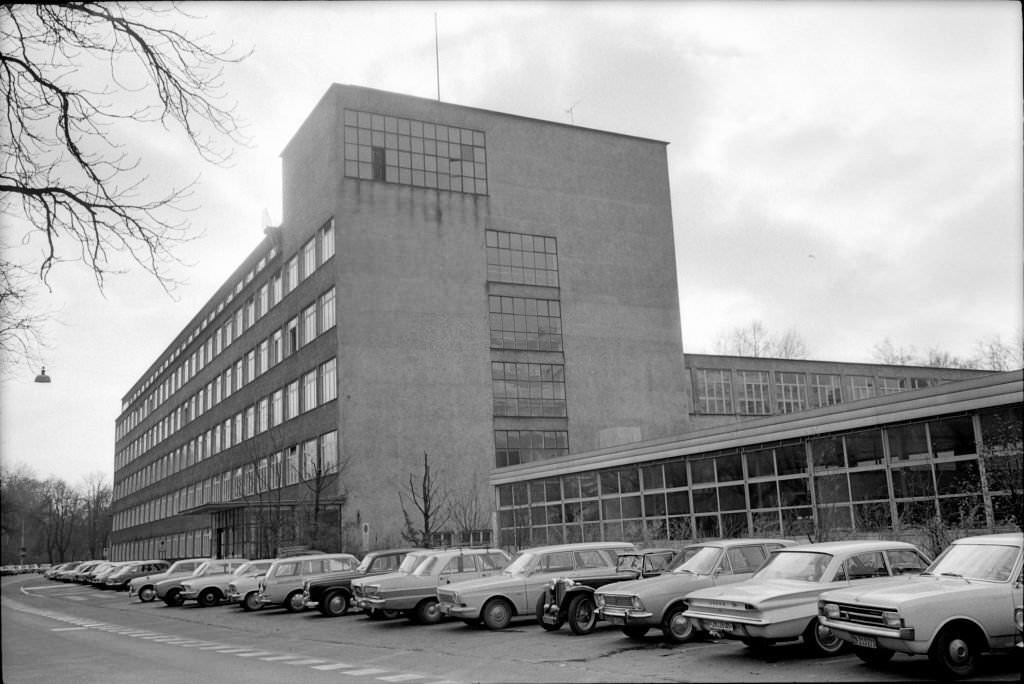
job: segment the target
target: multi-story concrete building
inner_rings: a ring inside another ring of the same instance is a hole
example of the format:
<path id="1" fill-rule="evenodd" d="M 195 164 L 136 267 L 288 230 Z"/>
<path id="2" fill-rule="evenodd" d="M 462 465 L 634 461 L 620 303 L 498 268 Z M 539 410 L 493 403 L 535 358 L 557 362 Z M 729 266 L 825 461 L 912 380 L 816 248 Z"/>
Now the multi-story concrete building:
<path id="1" fill-rule="evenodd" d="M 317 545 L 354 547 L 398 543 L 404 520 L 399 493 L 429 454 L 432 471 L 454 497 L 468 497 L 497 468 L 684 432 L 688 421 L 665 143 L 349 86 L 333 85 L 283 151 L 283 218 L 126 394 L 117 424 L 113 558 L 237 553 L 263 555 L 314 536 Z"/>

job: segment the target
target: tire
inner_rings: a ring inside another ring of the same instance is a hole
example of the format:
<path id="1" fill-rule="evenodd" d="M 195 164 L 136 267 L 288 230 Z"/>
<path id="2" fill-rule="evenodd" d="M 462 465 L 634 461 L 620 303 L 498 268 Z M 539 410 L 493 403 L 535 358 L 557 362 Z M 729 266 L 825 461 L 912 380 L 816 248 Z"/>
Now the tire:
<path id="1" fill-rule="evenodd" d="M 181 595 L 181 590 L 177 588 L 173 588 L 167 592 L 163 600 L 168 606 L 175 607 L 181 607 L 184 603 L 184 599 Z"/>
<path id="2" fill-rule="evenodd" d="M 596 607 L 592 596 L 588 594 L 579 594 L 571 599 L 567 610 L 569 627 L 575 635 L 583 635 L 591 633 L 595 629 L 597 621 Z"/>
<path id="3" fill-rule="evenodd" d="M 894 656 L 894 651 L 888 649 L 876 648 L 854 647 L 854 652 L 857 657 L 865 663 L 874 665 L 884 663 L 890 660 Z"/>
<path id="4" fill-rule="evenodd" d="M 305 609 L 302 591 L 296 590 L 288 594 L 283 604 L 287 611 L 293 613 L 298 613 Z"/>
<path id="5" fill-rule="evenodd" d="M 441 615 L 438 602 L 435 598 L 429 598 L 420 602 L 412 612 L 413 621 L 419 624 L 437 624 L 441 619 Z"/>
<path id="6" fill-rule="evenodd" d="M 836 635 L 828 628 L 820 624 L 816 616 L 811 621 L 802 636 L 803 641 L 808 650 L 814 655 L 828 657 L 837 655 L 846 648 L 846 643 Z"/>
<path id="7" fill-rule="evenodd" d="M 546 593 L 538 597 L 535 611 L 538 624 L 546 631 L 555 631 L 560 630 L 564 622 L 560 615 L 555 622 L 544 622 L 544 609 Z"/>
<path id="8" fill-rule="evenodd" d="M 350 608 L 350 598 L 345 592 L 339 591 L 334 591 L 327 594 L 321 601 L 319 605 L 319 610 L 324 616 L 333 617 L 337 617 L 346 614 Z"/>
<path id="9" fill-rule="evenodd" d="M 220 592 L 215 588 L 210 587 L 203 590 L 197 595 L 197 602 L 199 606 L 206 607 L 211 607 L 217 605 L 221 598 Z"/>
<path id="10" fill-rule="evenodd" d="M 152 602 L 156 597 L 156 589 L 151 585 L 147 585 L 139 589 L 138 597 L 141 602 Z"/>
<path id="11" fill-rule="evenodd" d="M 960 628 L 954 626 L 944 628 L 936 638 L 928 652 L 929 660 L 942 678 L 967 678 L 973 675 L 976 669 L 979 648 L 972 634 Z"/>
<path id="12" fill-rule="evenodd" d="M 383 609 L 379 610 L 371 610 L 365 611 L 369 619 L 376 621 L 391 620 L 397 618 L 401 613 L 395 610 L 386 610 Z"/>
<path id="13" fill-rule="evenodd" d="M 513 612 L 511 604 L 506 600 L 502 598 L 495 598 L 488 601 L 485 605 L 482 611 L 482 616 L 483 622 L 488 629 L 495 630 L 501 630 L 506 628 L 509 624 L 511 620 Z"/>
<path id="14" fill-rule="evenodd" d="M 629 625 L 622 627 L 622 633 L 628 638 L 634 640 L 640 640 L 644 638 L 649 631 L 650 627 L 643 625 Z"/>
<path id="15" fill-rule="evenodd" d="M 251 591 L 245 595 L 241 602 L 241 605 L 244 611 L 249 612 L 260 610 L 262 607 L 262 603 L 257 600 L 257 591 Z"/>
<path id="16" fill-rule="evenodd" d="M 692 621 L 682 615 L 688 607 L 682 604 L 678 604 L 671 607 L 666 611 L 662 623 L 662 629 L 666 640 L 672 643 L 678 644 L 685 643 L 694 639 L 696 631 Z"/>

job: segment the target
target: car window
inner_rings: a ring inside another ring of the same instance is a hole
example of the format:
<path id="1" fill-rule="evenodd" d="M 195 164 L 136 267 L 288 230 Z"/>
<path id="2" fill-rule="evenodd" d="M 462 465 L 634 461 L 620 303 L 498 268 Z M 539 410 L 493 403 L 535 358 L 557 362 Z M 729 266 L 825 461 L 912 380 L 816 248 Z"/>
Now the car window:
<path id="1" fill-rule="evenodd" d="M 507 566 L 509 561 L 506 557 L 499 553 L 492 552 L 481 556 L 482 566 L 486 569 L 493 569 L 500 570 Z"/>
<path id="2" fill-rule="evenodd" d="M 885 576 L 889 575 L 884 560 L 882 551 L 874 551 L 857 554 L 848 559 L 845 564 L 848 578 L 852 580 L 862 579 Z"/>
<path id="3" fill-rule="evenodd" d="M 331 558 L 326 560 L 326 564 L 325 571 L 331 572 L 334 571 L 339 571 L 350 570 L 354 565 L 350 559 L 340 558 Z"/>
<path id="4" fill-rule="evenodd" d="M 792 551 L 780 550 L 772 554 L 767 563 L 758 570 L 753 576 L 759 580 L 778 579 L 788 579 L 812 582 L 820 582 L 825 571 L 833 558 L 832 554 L 806 551 Z"/>
<path id="5" fill-rule="evenodd" d="M 288 577 L 296 575 L 298 571 L 298 563 L 292 562 L 279 564 L 274 573 L 274 577 Z"/>
<path id="6" fill-rule="evenodd" d="M 910 549 L 890 549 L 885 552 L 888 558 L 891 574 L 895 575 L 907 572 L 920 572 L 927 566 L 927 562 L 917 551 Z"/>
<path id="7" fill-rule="evenodd" d="M 765 550 L 760 546 L 744 546 L 730 548 L 727 553 L 734 573 L 750 573 L 755 571 L 763 562 L 765 558 Z"/>
<path id="8" fill-rule="evenodd" d="M 608 566 L 607 558 L 597 550 L 584 550 L 575 552 L 576 560 L 576 564 L 577 568 L 599 568 Z"/>
<path id="9" fill-rule="evenodd" d="M 373 560 L 370 564 L 370 570 L 375 571 L 390 571 L 396 567 L 396 557 L 392 555 L 387 555 L 385 556 L 379 556 L 373 559 Z"/>
<path id="10" fill-rule="evenodd" d="M 561 552 L 554 552 L 544 555 L 539 559 L 538 568 L 541 572 L 558 572 L 569 571 L 573 569 L 573 563 L 572 552 L 566 551 Z"/>

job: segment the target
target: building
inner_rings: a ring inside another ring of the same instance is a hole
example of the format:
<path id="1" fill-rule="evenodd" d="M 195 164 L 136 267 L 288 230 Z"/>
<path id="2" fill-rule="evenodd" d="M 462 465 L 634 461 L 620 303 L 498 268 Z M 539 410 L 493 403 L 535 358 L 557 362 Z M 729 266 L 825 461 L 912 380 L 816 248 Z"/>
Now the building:
<path id="1" fill-rule="evenodd" d="M 126 393 L 116 426 L 112 558 L 219 554 L 268 555 L 292 544 L 356 550 L 401 542 L 404 519 L 399 493 L 429 455 L 433 473 L 454 497 L 465 499 L 482 490 L 491 470 L 685 432 L 688 420 L 665 143 L 350 86 L 332 85 L 283 152 L 283 214 L 281 226 L 271 231 Z M 452 533 L 485 540 L 492 527 L 489 518 Z"/>

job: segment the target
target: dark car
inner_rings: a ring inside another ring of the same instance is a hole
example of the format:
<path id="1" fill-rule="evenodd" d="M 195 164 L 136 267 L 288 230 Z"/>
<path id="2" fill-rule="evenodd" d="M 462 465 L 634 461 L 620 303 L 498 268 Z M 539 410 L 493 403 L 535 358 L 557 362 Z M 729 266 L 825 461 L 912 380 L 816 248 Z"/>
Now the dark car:
<path id="1" fill-rule="evenodd" d="M 663 573 L 680 553 L 678 549 L 668 548 L 659 548 L 619 554 L 616 566 L 604 574 L 591 575 L 585 578 L 555 578 L 550 581 L 537 606 L 537 621 L 547 631 L 557 631 L 567 620 L 573 633 L 578 635 L 592 632 L 599 618 L 595 606 L 594 591 L 598 588 L 612 583 L 657 576 Z"/>
<path id="2" fill-rule="evenodd" d="M 152 560 L 127 562 L 105 577 L 103 583 L 104 587 L 119 590 L 127 590 L 132 579 L 143 576 L 165 572 L 170 566 L 170 562 L 165 560 L 157 560 Z"/>
<path id="3" fill-rule="evenodd" d="M 391 549 L 370 552 L 361 561 L 355 570 L 337 572 L 307 580 L 303 588 L 303 598 L 307 608 L 317 608 L 324 616 L 333 617 L 343 615 L 349 610 L 352 600 L 352 580 L 361 577 L 392 572 L 397 570 L 405 556 L 414 549 Z"/>

